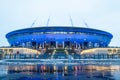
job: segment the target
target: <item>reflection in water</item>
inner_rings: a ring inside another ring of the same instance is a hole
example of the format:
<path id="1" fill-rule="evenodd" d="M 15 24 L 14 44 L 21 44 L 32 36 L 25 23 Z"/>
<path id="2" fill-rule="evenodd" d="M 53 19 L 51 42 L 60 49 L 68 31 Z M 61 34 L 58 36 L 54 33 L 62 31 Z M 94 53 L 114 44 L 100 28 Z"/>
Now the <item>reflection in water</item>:
<path id="1" fill-rule="evenodd" d="M 17 66 L 15 65 L 0 65 L 0 80 L 73 80 L 71 79 L 76 80 L 97 80 L 95 79 L 102 80 L 118 80 L 120 79 L 119 74 L 120 76 L 120 66 L 118 65 L 107 66 L 103 65 L 105 66 L 91 65 L 68 65 L 70 66 L 63 65 L 65 66 L 61 65 L 54 65 L 50 64 L 52 65 L 28 65 L 30 66 L 22 65 Z"/>

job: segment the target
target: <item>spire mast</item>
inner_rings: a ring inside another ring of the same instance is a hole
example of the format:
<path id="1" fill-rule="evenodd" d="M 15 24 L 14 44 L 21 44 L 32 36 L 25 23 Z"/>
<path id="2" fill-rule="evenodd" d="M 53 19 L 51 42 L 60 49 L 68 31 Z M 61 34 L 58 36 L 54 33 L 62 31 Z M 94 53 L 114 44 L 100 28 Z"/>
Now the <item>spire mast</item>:
<path id="1" fill-rule="evenodd" d="M 84 24 L 88 29 L 89 27 L 87 23 L 84 19 L 82 19 L 84 23 Z"/>
<path id="2" fill-rule="evenodd" d="M 50 21 L 50 17 L 49 15 L 46 26 L 48 26 Z"/>
<path id="3" fill-rule="evenodd" d="M 30 27 L 32 28 L 34 25 L 36 21 L 36 18 L 31 25 Z"/>
<path id="4" fill-rule="evenodd" d="M 72 16 L 70 16 L 69 15 L 71 24 L 73 27 L 73 21 L 71 17 Z"/>

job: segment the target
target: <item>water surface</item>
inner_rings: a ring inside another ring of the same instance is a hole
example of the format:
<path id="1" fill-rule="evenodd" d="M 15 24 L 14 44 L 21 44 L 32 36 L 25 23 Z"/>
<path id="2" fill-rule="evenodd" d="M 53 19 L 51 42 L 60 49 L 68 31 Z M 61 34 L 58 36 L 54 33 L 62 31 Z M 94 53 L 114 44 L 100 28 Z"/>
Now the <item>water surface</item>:
<path id="1" fill-rule="evenodd" d="M 0 80 L 120 80 L 120 65 L 60 65 L 60 64 L 58 65 L 54 64 L 56 65 L 51 64 L 47 65 L 42 65 L 42 64 L 40 65 L 0 65 Z"/>

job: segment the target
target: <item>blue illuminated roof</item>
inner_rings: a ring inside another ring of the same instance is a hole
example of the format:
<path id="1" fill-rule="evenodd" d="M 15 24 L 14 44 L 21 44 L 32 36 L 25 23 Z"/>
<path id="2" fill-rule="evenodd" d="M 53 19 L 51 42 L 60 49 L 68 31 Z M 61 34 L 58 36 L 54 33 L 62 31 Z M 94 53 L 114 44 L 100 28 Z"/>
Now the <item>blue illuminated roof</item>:
<path id="1" fill-rule="evenodd" d="M 105 35 L 109 37 L 110 38 L 114 37 L 113 36 L 111 33 L 104 31 L 90 28 L 77 27 L 67 26 L 46 26 L 44 27 L 36 27 L 28 28 L 17 30 L 10 32 L 7 34 L 6 35 L 7 38 L 15 34 L 29 33 L 34 32 L 78 32 L 91 33 Z"/>

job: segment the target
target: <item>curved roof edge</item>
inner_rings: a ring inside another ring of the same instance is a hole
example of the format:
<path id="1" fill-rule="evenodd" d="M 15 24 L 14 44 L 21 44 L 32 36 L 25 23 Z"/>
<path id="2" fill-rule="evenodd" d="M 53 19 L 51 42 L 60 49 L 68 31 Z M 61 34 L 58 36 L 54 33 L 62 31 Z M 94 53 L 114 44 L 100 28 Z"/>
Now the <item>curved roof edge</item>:
<path id="1" fill-rule="evenodd" d="M 15 34 L 22 32 L 20 31 L 25 32 L 25 30 L 33 30 L 30 32 L 40 29 L 45 29 L 43 30 L 50 28 L 53 30 L 54 29 L 58 30 L 62 29 L 66 29 L 68 31 L 70 31 L 68 30 L 73 31 L 77 30 L 78 31 L 82 29 L 83 30 L 88 30 L 88 32 L 92 32 L 93 31 L 97 33 L 100 33 L 100 32 L 105 34 L 106 35 L 108 35 L 112 40 L 113 36 L 110 32 L 109 34 L 109 32 L 97 29 L 89 28 L 80 27 L 70 26 L 43 26 L 39 27 L 34 27 L 21 29 L 12 31 L 6 34 L 6 38 L 7 38 L 12 35 Z M 68 29 L 69 27 L 69 30 Z M 99 31 L 99 32 L 98 32 L 98 31 Z"/>

